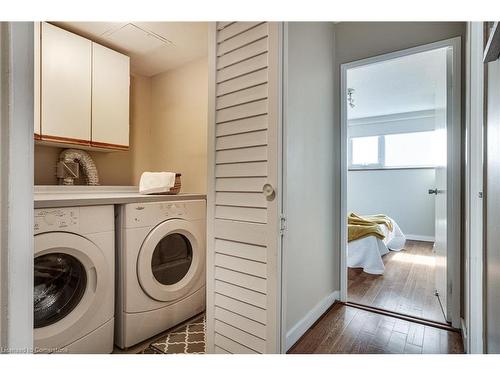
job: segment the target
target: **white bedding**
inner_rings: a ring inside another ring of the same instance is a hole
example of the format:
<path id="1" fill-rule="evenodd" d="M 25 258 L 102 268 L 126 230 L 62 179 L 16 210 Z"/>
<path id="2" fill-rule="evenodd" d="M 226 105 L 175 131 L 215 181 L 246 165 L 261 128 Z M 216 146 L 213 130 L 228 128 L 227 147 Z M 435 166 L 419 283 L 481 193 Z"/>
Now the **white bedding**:
<path id="1" fill-rule="evenodd" d="M 379 225 L 385 235 L 384 241 L 374 236 L 369 236 L 349 242 L 347 248 L 347 266 L 353 268 L 363 268 L 364 272 L 372 274 L 383 274 L 385 269 L 382 256 L 392 251 L 399 251 L 403 249 L 405 244 L 406 239 L 397 223 L 391 217 L 390 219 L 393 225 L 392 233 L 383 223 Z"/>

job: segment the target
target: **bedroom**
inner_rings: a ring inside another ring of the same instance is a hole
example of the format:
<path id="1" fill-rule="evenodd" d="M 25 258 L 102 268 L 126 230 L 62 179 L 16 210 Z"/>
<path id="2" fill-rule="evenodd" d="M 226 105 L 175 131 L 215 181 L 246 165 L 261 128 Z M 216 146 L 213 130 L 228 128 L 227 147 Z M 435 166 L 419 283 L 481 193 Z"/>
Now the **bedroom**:
<path id="1" fill-rule="evenodd" d="M 419 50 L 405 51 L 347 64 L 345 69 L 347 128 L 347 186 L 346 203 L 348 216 L 347 251 L 347 301 L 359 307 L 378 310 L 382 313 L 391 313 L 446 325 L 451 323 L 446 274 L 452 270 L 447 268 L 446 239 L 446 199 L 447 146 L 447 114 L 450 119 L 451 82 L 453 78 L 448 68 L 452 59 L 453 40 L 425 46 Z"/>

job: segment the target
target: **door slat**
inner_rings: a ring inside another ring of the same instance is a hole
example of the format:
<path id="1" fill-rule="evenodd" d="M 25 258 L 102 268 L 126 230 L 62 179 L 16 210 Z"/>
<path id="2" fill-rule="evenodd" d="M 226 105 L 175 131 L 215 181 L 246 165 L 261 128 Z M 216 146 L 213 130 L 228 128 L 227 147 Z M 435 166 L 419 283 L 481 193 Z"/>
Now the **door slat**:
<path id="1" fill-rule="evenodd" d="M 216 345 L 215 346 L 215 354 L 234 354 Z"/>
<path id="2" fill-rule="evenodd" d="M 215 173 L 217 178 L 222 177 L 263 177 L 267 175 L 267 162 L 252 162 L 250 163 L 219 164 L 215 166 Z"/>
<path id="3" fill-rule="evenodd" d="M 217 65 L 217 69 L 223 69 L 223 68 L 251 58 L 268 51 L 268 38 L 263 38 L 222 56 L 218 57 L 216 65 Z"/>
<path id="4" fill-rule="evenodd" d="M 217 81 L 218 83 L 244 75 L 267 67 L 268 63 L 268 53 L 263 53 L 222 69 L 217 72 Z"/>
<path id="5" fill-rule="evenodd" d="M 265 294 L 257 292 L 225 282 L 220 280 L 215 280 L 215 292 L 251 305 L 259 307 L 265 309 L 267 300 L 267 296 Z"/>
<path id="6" fill-rule="evenodd" d="M 268 110 L 268 105 L 267 100 L 259 100 L 259 101 L 243 104 L 228 108 L 222 109 L 217 111 L 216 116 L 216 122 L 219 123 L 250 117 L 266 114 Z"/>
<path id="7" fill-rule="evenodd" d="M 222 219 L 255 223 L 259 223 L 263 224 L 267 223 L 267 209 L 257 208 L 241 207 L 223 206 L 217 205 L 215 209 L 215 219 Z"/>
<path id="8" fill-rule="evenodd" d="M 227 25 L 222 29 L 218 33 L 217 38 L 217 42 L 219 43 L 234 36 L 239 34 L 260 24 L 262 22 L 234 22 L 234 23 Z"/>
<path id="9" fill-rule="evenodd" d="M 240 148 L 246 147 L 259 146 L 267 145 L 268 140 L 267 135 L 267 131 L 263 130 L 264 131 L 258 131 L 247 133 L 226 136 L 217 138 L 216 141 L 216 151 L 220 150 Z"/>
<path id="10" fill-rule="evenodd" d="M 262 193 L 263 192 L 252 193 L 248 193 L 240 192 L 236 193 L 226 192 L 216 192 L 215 202 L 218 205 L 242 207 L 267 208 L 267 201 Z"/>
<path id="11" fill-rule="evenodd" d="M 237 23 L 233 21 L 229 21 L 231 22 L 217 22 L 217 30 L 222 30 L 232 24 Z"/>
<path id="12" fill-rule="evenodd" d="M 267 146 L 257 146 L 255 147 L 249 147 L 233 149 L 216 151 L 216 164 L 238 163 L 245 162 L 252 162 L 267 161 Z"/>
<path id="13" fill-rule="evenodd" d="M 237 242 L 220 239 L 215 239 L 215 249 L 216 253 L 231 255 L 238 257 L 266 263 L 267 259 L 266 248 L 262 246 L 257 246 L 252 244 L 248 244 Z"/>
<path id="14" fill-rule="evenodd" d="M 243 316 L 261 323 L 266 325 L 266 310 L 232 298 L 216 293 L 215 294 L 215 305 L 236 313 Z"/>
<path id="15" fill-rule="evenodd" d="M 256 192 L 261 193 L 264 185 L 266 183 L 266 179 L 261 177 L 250 177 L 248 178 L 218 178 L 216 182 L 215 191 L 218 192 Z"/>
<path id="16" fill-rule="evenodd" d="M 266 227 L 260 224 L 239 222 L 224 220 L 219 220 L 215 219 L 215 238 L 231 240 L 260 246 L 266 246 L 266 241 L 265 237 L 266 233 Z"/>
<path id="17" fill-rule="evenodd" d="M 250 43 L 263 38 L 267 37 L 268 29 L 267 23 L 263 23 L 259 25 L 238 35 L 223 42 L 218 44 L 217 51 L 217 55 L 220 56 L 237 49 Z"/>
<path id="18" fill-rule="evenodd" d="M 215 333 L 214 342 L 217 347 L 222 348 L 229 353 L 246 354 L 258 354 L 257 352 L 236 342 L 217 333 Z"/>
<path id="19" fill-rule="evenodd" d="M 215 265 L 236 271 L 241 272 L 263 278 L 267 278 L 267 266 L 265 263 L 257 262 L 250 260 L 236 257 L 224 254 L 215 253 Z"/>
<path id="20" fill-rule="evenodd" d="M 218 110 L 230 107 L 247 103 L 253 102 L 267 98 L 268 92 L 267 88 L 267 84 L 263 84 L 258 86 L 253 87 L 239 91 L 217 98 L 216 103 L 216 107 Z"/>
<path id="21" fill-rule="evenodd" d="M 258 85 L 265 84 L 268 80 L 268 74 L 267 69 L 262 69 L 257 71 L 225 81 L 217 85 L 216 91 L 217 97 Z"/>
<path id="22" fill-rule="evenodd" d="M 240 329 L 237 328 L 216 319 L 215 324 L 215 332 L 220 334 L 253 350 L 259 353 L 264 353 L 266 348 L 265 341 Z"/>
<path id="23" fill-rule="evenodd" d="M 267 290 L 266 285 L 266 280 L 258 277 L 228 269 L 223 268 L 216 266 L 215 269 L 215 279 L 223 281 L 262 293 L 266 293 Z"/>
<path id="24" fill-rule="evenodd" d="M 268 124 L 268 115 L 262 115 L 254 117 L 224 123 L 216 125 L 216 137 L 220 137 L 224 136 L 240 134 L 261 130 L 267 130 Z"/>

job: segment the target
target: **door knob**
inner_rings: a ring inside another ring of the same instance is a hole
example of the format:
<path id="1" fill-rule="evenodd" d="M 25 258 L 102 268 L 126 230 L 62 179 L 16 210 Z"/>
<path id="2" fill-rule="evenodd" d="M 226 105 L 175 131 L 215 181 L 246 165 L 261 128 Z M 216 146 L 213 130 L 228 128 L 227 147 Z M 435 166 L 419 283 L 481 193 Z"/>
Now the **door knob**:
<path id="1" fill-rule="evenodd" d="M 275 198 L 275 191 L 272 185 L 268 183 L 263 186 L 263 193 L 267 200 L 269 201 L 273 201 Z"/>
<path id="2" fill-rule="evenodd" d="M 428 194 L 433 194 L 437 195 L 438 193 L 438 189 L 436 188 L 434 189 L 430 189 L 428 190 Z"/>

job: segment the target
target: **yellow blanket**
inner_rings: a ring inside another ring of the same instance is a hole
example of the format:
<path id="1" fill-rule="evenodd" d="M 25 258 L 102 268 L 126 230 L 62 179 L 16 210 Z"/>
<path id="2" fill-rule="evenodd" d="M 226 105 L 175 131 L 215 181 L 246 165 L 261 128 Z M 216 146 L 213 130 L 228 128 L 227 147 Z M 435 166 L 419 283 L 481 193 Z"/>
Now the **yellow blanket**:
<path id="1" fill-rule="evenodd" d="M 380 229 L 379 224 L 385 225 L 391 232 L 393 229 L 392 223 L 386 215 L 379 214 L 377 215 L 361 216 L 351 212 L 348 216 L 348 242 L 368 236 L 372 235 L 378 238 L 383 239 L 385 238 L 384 232 Z"/>

